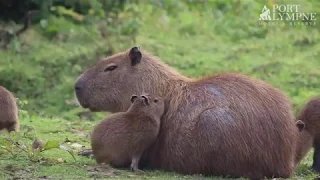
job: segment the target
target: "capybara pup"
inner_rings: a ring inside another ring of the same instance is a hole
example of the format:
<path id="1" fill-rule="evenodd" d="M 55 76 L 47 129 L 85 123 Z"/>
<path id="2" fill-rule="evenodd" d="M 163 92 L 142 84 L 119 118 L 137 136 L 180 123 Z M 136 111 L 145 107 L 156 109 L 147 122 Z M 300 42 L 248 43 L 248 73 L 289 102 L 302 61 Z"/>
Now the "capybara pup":
<path id="1" fill-rule="evenodd" d="M 128 50 L 101 60 L 81 74 L 75 84 L 75 93 L 81 106 L 92 111 L 104 111 L 117 112 L 126 111 L 130 105 L 128 101 L 132 94 L 145 92 L 158 95 L 165 99 L 165 112 L 161 119 L 161 125 L 157 140 L 143 155 L 141 160 L 147 167 L 169 171 L 173 171 L 185 174 L 197 174 L 236 177 L 241 177 L 261 179 L 265 177 L 270 178 L 286 178 L 291 177 L 295 166 L 296 144 L 298 132 L 294 119 L 291 102 L 285 93 L 269 84 L 260 80 L 236 73 L 221 73 L 204 78 L 190 78 L 182 75 L 164 63 L 160 59 L 136 46 Z"/>
<path id="2" fill-rule="evenodd" d="M 18 109 L 14 95 L 8 90 L 5 87 L 1 86 L 0 87 L 0 130 L 7 129 L 9 132 L 14 131 L 18 131 L 20 127 L 20 125 L 18 115 Z"/>
<path id="3" fill-rule="evenodd" d="M 140 158 L 144 151 L 156 140 L 160 126 L 160 119 L 164 112 L 164 102 L 162 98 L 151 95 L 143 95 L 139 96 L 133 95 L 131 98 L 132 106 L 125 112 L 121 112 L 114 114 L 102 121 L 95 127 L 91 136 L 91 143 L 94 157 L 98 163 L 107 163 L 117 167 L 122 167 L 128 165 L 131 161 L 131 170 L 138 172 L 142 172 L 138 167 Z"/>
<path id="4" fill-rule="evenodd" d="M 297 157 L 297 162 L 300 162 L 305 155 L 310 151 L 312 147 L 314 147 L 313 162 L 312 167 L 315 171 L 320 172 L 320 97 L 315 97 L 308 101 L 298 114 L 296 119 L 301 120 L 305 125 L 304 129 L 300 134 L 299 132 L 299 137 Z"/>

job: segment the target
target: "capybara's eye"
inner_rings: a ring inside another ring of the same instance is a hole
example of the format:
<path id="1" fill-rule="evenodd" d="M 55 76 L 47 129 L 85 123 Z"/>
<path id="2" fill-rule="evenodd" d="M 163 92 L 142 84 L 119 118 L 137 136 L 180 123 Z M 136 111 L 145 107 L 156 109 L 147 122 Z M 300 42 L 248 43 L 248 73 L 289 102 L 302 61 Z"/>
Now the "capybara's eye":
<path id="1" fill-rule="evenodd" d="M 157 103 L 158 101 L 158 99 L 155 99 L 154 102 Z"/>
<path id="2" fill-rule="evenodd" d="M 112 71 L 116 69 L 118 67 L 115 65 L 114 65 L 107 67 L 104 71 L 104 72 L 108 71 Z"/>

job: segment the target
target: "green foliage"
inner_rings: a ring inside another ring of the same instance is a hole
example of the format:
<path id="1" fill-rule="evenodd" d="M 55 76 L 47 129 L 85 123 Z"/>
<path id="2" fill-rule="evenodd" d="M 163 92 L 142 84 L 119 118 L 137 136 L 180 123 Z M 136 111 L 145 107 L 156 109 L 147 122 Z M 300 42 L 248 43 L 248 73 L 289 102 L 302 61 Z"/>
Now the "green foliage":
<path id="1" fill-rule="evenodd" d="M 12 134 L 11 138 L 15 143 L 18 139 L 19 147 L 14 143 L 6 141 L 3 135 L 8 138 L 8 134 L 1 134 L 0 139 L 0 179 L 17 179 L 22 176 L 26 179 L 79 179 L 83 180 L 88 179 L 153 179 L 157 180 L 168 179 L 176 180 L 187 179 L 205 179 L 210 180 L 223 179 L 219 177 L 206 177 L 199 175 L 188 176 L 175 173 L 144 169 L 145 173 L 139 174 L 132 172 L 128 168 L 120 169 L 114 169 L 107 165 L 101 166 L 96 163 L 94 159 L 81 156 L 76 156 L 76 162 L 70 154 L 61 148 L 62 144 L 75 153 L 85 149 L 90 148 L 90 141 L 88 137 L 93 127 L 101 120 L 89 121 L 68 121 L 58 118 L 25 118 L 21 119 L 22 129 L 18 136 Z M 310 169 L 312 162 L 312 152 L 310 152 L 297 168 L 295 172 L 295 176 L 290 179 L 313 179 L 319 176 Z M 43 140 L 48 147 L 56 147 L 45 151 L 33 150 L 26 152 L 18 148 L 23 147 L 30 148 L 35 138 Z M 72 143 L 78 143 L 85 146 L 79 149 L 70 148 Z M 2 149 L 3 145 L 5 147 L 12 147 L 12 154 L 8 151 Z M 26 132 L 27 136 L 23 134 Z M 60 148 L 57 148 L 59 144 Z"/>
<path id="2" fill-rule="evenodd" d="M 83 111 L 74 100 L 73 87 L 76 78 L 88 67 L 101 58 L 127 49 L 134 45 L 138 45 L 157 56 L 184 75 L 195 77 L 206 76 L 221 72 L 240 72 L 266 81 L 286 92 L 293 101 L 296 112 L 311 97 L 319 94 L 320 41 L 319 23 L 314 26 L 259 25 L 258 20 L 262 7 L 266 4 L 269 8 L 274 4 L 287 4 L 285 0 L 247 1 L 231 0 L 227 1 L 187 0 L 182 1 L 158 0 L 143 1 L 83 0 L 55 0 L 47 1 L 31 0 L 42 13 L 34 20 L 33 27 L 9 43 L 8 49 L 0 49 L 0 84 L 12 91 L 18 99 L 19 113 L 22 124 L 35 126 L 37 131 L 37 138 L 32 134 L 35 128 L 29 127 L 28 133 L 10 137 L 14 140 L 0 138 L 1 147 L 9 149 L 0 153 L 0 168 L 5 170 L 0 172 L 0 180 L 13 176 L 19 176 L 22 169 L 29 168 L 32 173 L 27 173 L 27 178 L 36 179 L 48 176 L 53 179 L 65 178 L 70 179 L 108 178 L 113 179 L 141 178 L 162 179 L 192 179 L 196 178 L 207 179 L 203 177 L 183 176 L 172 173 L 156 172 L 149 172 L 145 175 L 137 176 L 125 171 L 118 172 L 111 168 L 99 169 L 93 160 L 79 157 L 74 161 L 73 152 L 66 142 L 71 141 L 90 146 L 88 134 L 96 123 L 106 115 L 97 113 L 88 121 L 77 118 Z M 294 179 L 310 179 L 319 176 L 310 170 L 313 154 L 309 154 L 296 170 Z M 299 2 L 304 12 L 320 13 L 319 1 Z M 45 151 L 29 151 L 32 142 L 38 138 L 44 141 Z M 13 32 L 21 26 L 7 23 L 0 27 Z M 10 19 L 19 20 L 27 10 L 22 8 L 17 14 Z M 47 119 L 53 116 L 60 116 L 64 119 Z M 56 160 L 60 158 L 64 159 L 63 164 Z M 28 148 L 28 153 L 23 151 L 24 146 Z M 16 140 L 21 146 L 15 145 Z M 5 12 L 0 10 L 0 15 Z M 5 173 L 2 177 L 1 172 Z"/>
<path id="3" fill-rule="evenodd" d="M 43 145 L 41 141 L 36 136 L 36 132 L 34 127 L 30 126 L 22 126 L 21 131 L 17 132 L 12 131 L 14 132 L 7 133 L 1 136 L 0 137 L 0 154 L 10 153 L 13 157 L 15 157 L 19 154 L 25 153 L 24 154 L 32 161 L 39 161 L 44 158 L 42 151 L 43 152 L 52 149 L 61 149 L 66 151 L 76 160 L 74 155 L 73 150 L 55 140 L 50 140 L 48 141 Z M 36 146 L 33 144 L 37 142 L 42 144 Z"/>
<path id="4" fill-rule="evenodd" d="M 82 14 L 89 14 L 89 12 L 94 12 L 93 14 L 101 16 L 102 15 L 103 17 L 105 13 L 116 12 L 121 11 L 124 7 L 126 3 L 138 2 L 134 0 L 120 0 L 116 1 L 112 0 L 56 0 L 24 0 L 22 4 L 19 0 L 0 0 L 0 14 L 3 19 L 6 20 L 20 21 L 23 17 L 30 10 L 41 10 L 41 18 L 46 18 L 51 12 L 52 8 L 58 7 L 60 16 L 62 11 L 66 12 L 70 15 L 75 14 L 75 12 Z"/>
<path id="5" fill-rule="evenodd" d="M 136 1 L 83 0 L 79 1 L 69 0 L 63 1 L 59 0 L 43 1 L 33 0 L 29 3 L 34 3 L 41 11 L 38 23 L 33 24 L 34 28 L 27 30 L 21 37 L 13 38 L 8 45 L 8 50 L 3 50 L 0 56 L 1 58 L 0 63 L 5 65 L 0 68 L 0 76 L 5 78 L 0 79 L 0 84 L 6 87 L 17 95 L 18 99 L 27 100 L 30 102 L 25 109 L 31 113 L 41 113 L 45 110 L 47 115 L 54 115 L 62 111 L 65 112 L 74 108 L 64 102 L 74 98 L 72 91 L 75 78 L 85 69 L 95 61 L 103 56 L 111 55 L 114 49 L 119 47 L 118 43 L 119 39 L 130 42 L 135 42 L 135 38 L 142 23 L 142 16 Z M 13 6 L 18 5 L 13 1 Z"/>
<path id="6" fill-rule="evenodd" d="M 157 55 L 183 73 L 190 76 L 198 76 L 211 74 L 222 71 L 239 71 L 262 79 L 286 91 L 293 100 L 296 107 L 300 107 L 310 97 L 317 94 L 319 74 L 315 67 L 319 66 L 318 55 L 318 44 L 320 36 L 316 26 L 283 26 L 279 25 L 267 26 L 258 25 L 257 18 L 265 2 L 250 2 L 233 0 L 229 1 L 169 1 L 165 0 L 144 2 L 140 1 L 108 1 L 96 0 L 92 1 L 84 0 L 78 1 L 71 0 L 67 1 L 49 1 L 40 6 L 46 6 L 49 14 L 40 18 L 39 23 L 20 37 L 12 39 L 7 50 L 0 53 L 0 63 L 5 65 L 0 67 L 0 83 L 15 93 L 20 100 L 29 100 L 24 109 L 32 114 L 37 113 L 48 115 L 61 115 L 69 119 L 82 110 L 65 102 L 74 99 L 73 90 L 73 85 L 78 75 L 100 58 L 128 48 L 132 45 L 138 44 Z M 319 2 L 311 2 L 302 5 L 305 12 L 317 12 L 320 10 L 311 5 Z M 266 1 L 267 6 L 271 6 L 275 3 L 285 3 L 281 1 Z M 32 1 L 37 4 L 46 2 L 44 1 Z M 115 6 L 114 10 L 107 9 Z"/>

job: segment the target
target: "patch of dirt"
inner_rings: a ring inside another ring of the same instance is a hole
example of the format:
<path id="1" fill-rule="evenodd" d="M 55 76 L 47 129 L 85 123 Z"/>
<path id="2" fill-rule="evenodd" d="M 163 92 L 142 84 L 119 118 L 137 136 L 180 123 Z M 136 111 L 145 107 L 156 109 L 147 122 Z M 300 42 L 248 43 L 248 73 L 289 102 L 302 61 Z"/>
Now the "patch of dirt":
<path id="1" fill-rule="evenodd" d="M 10 180 L 22 180 L 27 178 L 32 171 L 31 169 L 24 169 L 17 167 L 16 167 L 12 165 L 8 165 L 4 167 L 4 171 L 5 171 L 4 173 L 9 175 L 11 176 Z"/>
<path id="2" fill-rule="evenodd" d="M 75 129 L 72 129 L 70 130 L 71 132 L 72 133 L 79 136 L 83 137 L 87 137 L 87 139 L 90 135 L 90 134 L 84 131 Z"/>
<path id="3" fill-rule="evenodd" d="M 89 172 L 91 177 L 115 177 L 120 175 L 121 173 L 117 170 L 106 166 L 100 165 L 90 165 L 85 167 L 88 172 Z"/>
<path id="4" fill-rule="evenodd" d="M 89 158 L 93 158 L 93 156 L 92 149 L 85 149 L 83 150 L 79 152 L 78 151 L 78 156 L 84 156 Z"/>
<path id="5" fill-rule="evenodd" d="M 84 111 L 86 112 L 80 112 L 77 114 L 79 118 L 84 120 L 88 120 L 92 121 L 93 120 L 93 116 L 92 112 L 88 111 Z"/>
<path id="6" fill-rule="evenodd" d="M 42 176 L 37 178 L 39 179 L 37 180 L 50 180 L 50 177 L 46 176 Z"/>
<path id="7" fill-rule="evenodd" d="M 44 133 L 53 134 L 57 134 L 65 132 L 62 130 L 49 130 L 51 131 L 47 131 Z"/>

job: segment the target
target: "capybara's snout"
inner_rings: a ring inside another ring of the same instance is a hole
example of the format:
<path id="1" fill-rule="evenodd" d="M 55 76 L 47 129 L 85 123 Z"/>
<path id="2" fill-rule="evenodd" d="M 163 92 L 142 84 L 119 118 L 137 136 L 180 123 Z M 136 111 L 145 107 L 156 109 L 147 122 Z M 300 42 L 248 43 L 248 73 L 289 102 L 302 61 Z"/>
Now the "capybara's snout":
<path id="1" fill-rule="evenodd" d="M 74 86 L 74 90 L 76 97 L 80 104 L 83 108 L 88 108 L 89 106 L 85 96 L 86 92 L 86 84 L 83 78 L 80 76 L 76 81 Z"/>
<path id="2" fill-rule="evenodd" d="M 76 81 L 74 87 L 74 88 L 75 93 L 80 93 L 84 91 L 85 87 L 85 83 L 84 79 L 80 76 Z"/>

